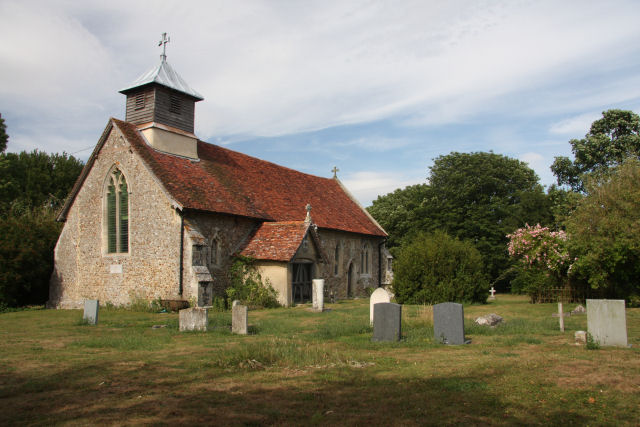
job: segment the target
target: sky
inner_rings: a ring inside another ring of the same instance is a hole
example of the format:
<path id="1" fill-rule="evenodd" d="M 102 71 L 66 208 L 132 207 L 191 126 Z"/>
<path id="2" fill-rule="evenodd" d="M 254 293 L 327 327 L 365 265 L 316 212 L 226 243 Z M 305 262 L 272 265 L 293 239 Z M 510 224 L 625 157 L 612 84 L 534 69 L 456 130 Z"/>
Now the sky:
<path id="1" fill-rule="evenodd" d="M 167 61 L 205 100 L 196 104 L 195 133 L 200 139 L 314 175 L 331 177 L 333 166 L 339 168 L 338 177 L 365 207 L 378 197 L 408 185 L 427 182 L 433 158 L 453 152 L 491 151 L 527 162 L 546 187 L 556 181 L 549 168 L 556 156 L 571 156 L 570 139 L 583 137 L 605 109 L 618 108 L 640 111 L 640 1 L 427 1 L 324 0 L 320 1 L 120 1 L 0 0 L 0 110 L 10 136 L 8 151 L 67 152 L 86 161 L 111 116 L 124 119 L 125 96 L 117 92 L 160 63 L 160 34 L 168 32 Z"/>

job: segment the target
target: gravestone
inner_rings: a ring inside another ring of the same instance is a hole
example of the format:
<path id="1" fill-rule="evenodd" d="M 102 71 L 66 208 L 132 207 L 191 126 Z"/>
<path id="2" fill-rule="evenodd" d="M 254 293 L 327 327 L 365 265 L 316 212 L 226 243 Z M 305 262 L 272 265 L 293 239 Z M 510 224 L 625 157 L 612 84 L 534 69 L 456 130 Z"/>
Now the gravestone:
<path id="1" fill-rule="evenodd" d="M 441 343 L 451 345 L 460 345 L 470 342 L 465 340 L 464 331 L 464 320 L 463 307 L 460 303 L 447 302 L 434 305 L 433 308 L 434 338 Z"/>
<path id="2" fill-rule="evenodd" d="M 482 326 L 488 326 L 493 327 L 503 322 L 503 318 L 495 313 L 491 313 L 486 315 L 479 317 L 475 319 L 475 323 Z"/>
<path id="3" fill-rule="evenodd" d="M 390 303 L 391 299 L 389 293 L 383 288 L 377 288 L 372 294 L 370 298 L 370 325 L 374 325 L 374 305 L 380 303 Z"/>
<path id="4" fill-rule="evenodd" d="M 324 279 L 312 279 L 312 306 L 314 311 L 322 312 L 324 309 Z"/>
<path id="5" fill-rule="evenodd" d="M 84 307 L 83 320 L 87 322 L 88 324 L 93 325 L 97 325 L 98 321 L 99 305 L 99 300 L 84 300 Z"/>
<path id="6" fill-rule="evenodd" d="M 588 331 L 595 342 L 602 346 L 615 346 L 628 347 L 627 338 L 625 304 L 624 300 L 587 299 L 587 321 Z"/>
<path id="7" fill-rule="evenodd" d="M 493 286 L 492 286 L 490 290 L 491 295 L 489 296 L 489 300 L 495 300 L 495 294 L 496 292 Z"/>
<path id="8" fill-rule="evenodd" d="M 373 335 L 372 341 L 399 341 L 401 337 L 401 312 L 402 306 L 394 303 L 378 303 L 374 305 L 374 312 Z"/>
<path id="9" fill-rule="evenodd" d="M 232 307 L 232 333 L 244 335 L 248 335 L 248 306 L 237 304 Z"/>
<path id="10" fill-rule="evenodd" d="M 586 345 L 587 341 L 587 335 L 586 331 L 576 331 L 574 335 L 576 345 Z"/>
<path id="11" fill-rule="evenodd" d="M 208 308 L 193 307 L 191 308 L 183 309 L 179 311 L 179 331 L 208 331 Z"/>

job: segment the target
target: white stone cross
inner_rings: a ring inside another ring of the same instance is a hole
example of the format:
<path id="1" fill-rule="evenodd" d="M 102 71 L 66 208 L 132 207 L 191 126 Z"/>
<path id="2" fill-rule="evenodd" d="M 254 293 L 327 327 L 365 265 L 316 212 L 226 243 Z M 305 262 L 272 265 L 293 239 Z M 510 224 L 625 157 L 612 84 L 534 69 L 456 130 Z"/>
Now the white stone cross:
<path id="1" fill-rule="evenodd" d="M 492 286 L 490 290 L 491 295 L 490 298 L 491 299 L 495 299 L 495 295 L 496 291 L 493 286 Z"/>

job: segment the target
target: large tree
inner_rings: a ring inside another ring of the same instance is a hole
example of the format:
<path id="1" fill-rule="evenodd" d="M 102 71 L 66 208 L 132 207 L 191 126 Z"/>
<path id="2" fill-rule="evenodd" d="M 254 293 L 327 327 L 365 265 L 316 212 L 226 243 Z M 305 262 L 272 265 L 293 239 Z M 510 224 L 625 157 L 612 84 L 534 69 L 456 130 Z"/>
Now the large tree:
<path id="1" fill-rule="evenodd" d="M 593 122 L 589 131 L 583 139 L 572 139 L 570 142 L 575 159 L 573 162 L 568 157 L 556 157 L 551 169 L 556 176 L 559 185 L 568 185 L 575 191 L 584 191 L 584 178 L 586 174 L 605 174 L 611 169 L 623 162 L 628 157 L 640 158 L 640 116 L 631 111 L 615 109 L 611 109 L 602 113 L 604 117 Z"/>
<path id="2" fill-rule="evenodd" d="M 65 199 L 82 169 L 83 163 L 74 157 L 66 154 L 49 154 L 35 150 L 33 152 L 9 153 L 0 154 L 0 169 L 2 169 L 2 176 L 0 176 L 0 213 L 8 211 L 12 205 L 18 204 L 29 207 L 39 207 L 47 204 L 55 208 Z"/>
<path id="3" fill-rule="evenodd" d="M 0 113 L 0 153 L 4 152 L 7 146 L 8 140 L 8 135 L 6 132 L 6 125 L 3 118 L 2 117 Z"/>
<path id="4" fill-rule="evenodd" d="M 573 278 L 584 282 L 599 295 L 606 298 L 622 298 L 630 300 L 637 306 L 640 302 L 640 160 L 628 159 L 608 177 L 592 177 L 586 184 L 586 194 L 567 221 L 567 227 L 569 248 L 575 264 L 571 268 Z"/>
<path id="5" fill-rule="evenodd" d="M 369 209 L 371 213 L 389 233 L 391 246 L 409 243 L 418 233 L 442 230 L 454 237 L 472 242 L 482 255 L 490 278 L 493 282 L 511 265 L 506 251 L 507 239 L 506 235 L 527 223 L 549 225 L 552 221 L 550 201 L 539 184 L 535 172 L 521 161 L 490 152 L 461 153 L 453 152 L 435 159 L 430 171 L 429 184 L 408 187 L 378 198 Z"/>
<path id="6" fill-rule="evenodd" d="M 441 229 L 458 238 L 471 240 L 482 254 L 491 280 L 496 280 L 508 267 L 510 262 L 506 251 L 507 234 L 527 223 L 532 224 L 540 223 L 547 224 L 552 220 L 549 202 L 535 172 L 524 162 L 491 152 L 454 153 L 436 158 L 432 167 L 430 177 L 431 197 L 428 203 L 431 229 Z"/>

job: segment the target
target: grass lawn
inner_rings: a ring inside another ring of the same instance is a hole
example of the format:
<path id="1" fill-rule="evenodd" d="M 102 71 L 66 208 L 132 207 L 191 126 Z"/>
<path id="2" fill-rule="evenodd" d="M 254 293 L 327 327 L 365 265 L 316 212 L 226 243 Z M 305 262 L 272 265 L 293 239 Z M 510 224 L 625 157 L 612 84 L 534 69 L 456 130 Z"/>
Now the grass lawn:
<path id="1" fill-rule="evenodd" d="M 0 314 L 0 424 L 121 424 L 312 425 L 420 425 L 465 424 L 638 425 L 640 421 L 640 309 L 627 309 L 627 328 L 631 349 L 609 348 L 590 350 L 574 344 L 574 331 L 586 329 L 586 315 L 566 318 L 564 334 L 558 330 L 558 318 L 551 318 L 557 304 L 530 305 L 525 297 L 501 295 L 487 305 L 465 306 L 466 335 L 473 343 L 463 346 L 443 346 L 433 342 L 431 307 L 403 306 L 403 340 L 398 343 L 371 343 L 368 300 L 346 301 L 328 305 L 331 311 L 313 314 L 308 306 L 249 312 L 250 336 L 235 336 L 230 333 L 231 314 L 210 312 L 210 332 L 179 333 L 177 314 L 161 314 L 101 309 L 99 326 L 82 325 L 80 310 L 32 310 Z M 477 316 L 493 312 L 503 316 L 506 323 L 494 329 L 476 326 L 473 321 Z M 576 307 L 565 303 L 565 311 Z M 153 330 L 152 325 L 167 325 Z"/>

